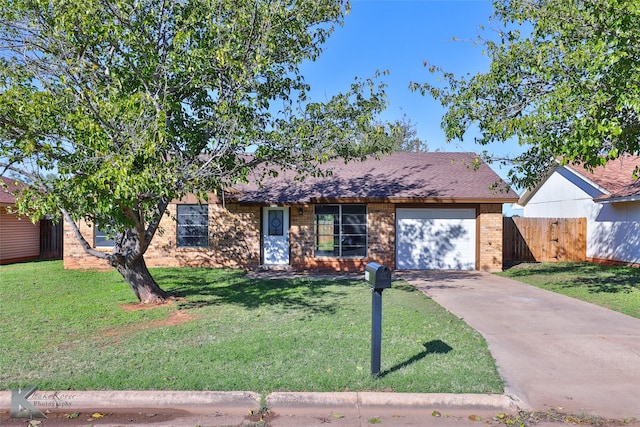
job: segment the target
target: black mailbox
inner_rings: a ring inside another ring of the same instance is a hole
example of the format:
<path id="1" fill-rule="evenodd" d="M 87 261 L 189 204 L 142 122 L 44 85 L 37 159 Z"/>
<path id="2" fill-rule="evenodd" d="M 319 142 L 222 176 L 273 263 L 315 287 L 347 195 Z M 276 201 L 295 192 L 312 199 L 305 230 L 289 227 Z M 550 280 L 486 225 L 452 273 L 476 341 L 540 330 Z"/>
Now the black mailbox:
<path id="1" fill-rule="evenodd" d="M 365 268 L 365 279 L 372 288 L 377 289 L 383 289 L 391 287 L 391 272 L 389 268 L 383 265 L 379 264 L 375 262 L 369 262 Z"/>

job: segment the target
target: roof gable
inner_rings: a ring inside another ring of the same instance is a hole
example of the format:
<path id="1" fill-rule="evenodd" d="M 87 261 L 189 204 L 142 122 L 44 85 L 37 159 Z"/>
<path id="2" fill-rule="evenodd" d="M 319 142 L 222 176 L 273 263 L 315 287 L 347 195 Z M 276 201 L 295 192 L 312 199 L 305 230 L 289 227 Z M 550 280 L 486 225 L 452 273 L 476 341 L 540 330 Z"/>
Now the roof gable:
<path id="1" fill-rule="evenodd" d="M 569 164 L 563 167 L 558 163 L 554 165 L 540 182 L 533 188 L 522 193 L 518 202 L 519 206 L 525 206 L 528 202 L 545 183 L 554 172 L 560 173 L 571 181 L 569 173 L 592 187 L 594 191 L 584 191 L 591 193 L 594 201 L 603 202 L 617 202 L 633 200 L 640 200 L 640 181 L 633 178 L 634 169 L 640 165 L 640 156 L 631 156 L 627 155 L 608 162 L 604 165 L 589 171 L 584 168 L 582 164 Z M 566 174 L 560 172 L 566 170 Z"/>
<path id="2" fill-rule="evenodd" d="M 612 201 L 615 199 L 624 199 L 640 197 L 640 181 L 632 177 L 637 166 L 640 167 L 640 156 L 624 156 L 617 159 L 608 161 L 606 165 L 598 167 L 590 171 L 586 170 L 580 165 L 568 165 L 573 170 L 604 189 L 607 194 L 595 198 L 596 201 Z"/>
<path id="3" fill-rule="evenodd" d="M 324 167 L 332 171 L 332 175 L 320 178 L 309 177 L 302 181 L 296 181 L 294 172 L 285 172 L 276 177 L 265 178 L 260 187 L 255 183 L 237 186 L 237 199 L 241 202 L 276 203 L 308 203 L 350 201 L 441 201 L 511 203 L 517 200 L 517 194 L 511 190 L 507 191 L 492 190 L 490 187 L 500 181 L 500 177 L 473 153 L 432 152 L 422 153 L 399 152 L 383 156 L 379 159 L 371 157 L 362 162 L 354 161 L 345 164 L 343 160 L 329 162 Z"/>

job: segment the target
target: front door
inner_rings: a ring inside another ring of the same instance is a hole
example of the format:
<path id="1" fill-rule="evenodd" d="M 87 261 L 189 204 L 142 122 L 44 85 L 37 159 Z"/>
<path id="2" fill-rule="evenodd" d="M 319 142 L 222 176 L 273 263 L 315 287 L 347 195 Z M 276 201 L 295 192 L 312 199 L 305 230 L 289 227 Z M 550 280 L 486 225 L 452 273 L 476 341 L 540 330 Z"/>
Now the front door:
<path id="1" fill-rule="evenodd" d="M 289 209 L 284 207 L 265 207 L 263 210 L 263 263 L 266 265 L 289 265 Z"/>

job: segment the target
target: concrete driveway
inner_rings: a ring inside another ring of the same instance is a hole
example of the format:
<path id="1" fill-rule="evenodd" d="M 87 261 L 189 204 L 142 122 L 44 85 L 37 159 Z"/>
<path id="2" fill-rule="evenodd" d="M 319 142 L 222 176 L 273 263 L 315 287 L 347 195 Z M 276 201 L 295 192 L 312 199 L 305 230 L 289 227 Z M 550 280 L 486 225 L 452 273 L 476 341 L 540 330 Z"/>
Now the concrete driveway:
<path id="1" fill-rule="evenodd" d="M 640 320 L 603 308 L 505 278 L 481 272 L 453 272 L 421 271 L 417 272 L 398 272 L 395 276 L 405 279 L 448 310 L 464 320 L 484 336 L 506 385 L 506 393 L 520 400 L 523 408 L 546 411 L 552 408 L 560 408 L 566 413 L 595 415 L 611 418 L 640 418 Z"/>

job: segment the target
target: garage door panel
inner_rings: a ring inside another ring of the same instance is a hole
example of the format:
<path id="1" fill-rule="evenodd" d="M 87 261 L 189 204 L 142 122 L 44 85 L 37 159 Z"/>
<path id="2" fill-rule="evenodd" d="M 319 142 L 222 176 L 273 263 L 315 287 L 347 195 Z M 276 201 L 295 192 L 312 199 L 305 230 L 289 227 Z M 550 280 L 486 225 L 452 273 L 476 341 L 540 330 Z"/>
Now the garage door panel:
<path id="1" fill-rule="evenodd" d="M 396 213 L 397 220 L 396 227 L 397 241 L 396 256 L 396 265 L 398 269 L 460 269 L 469 270 L 475 268 L 475 252 L 476 244 L 475 221 L 475 209 L 398 209 Z"/>

